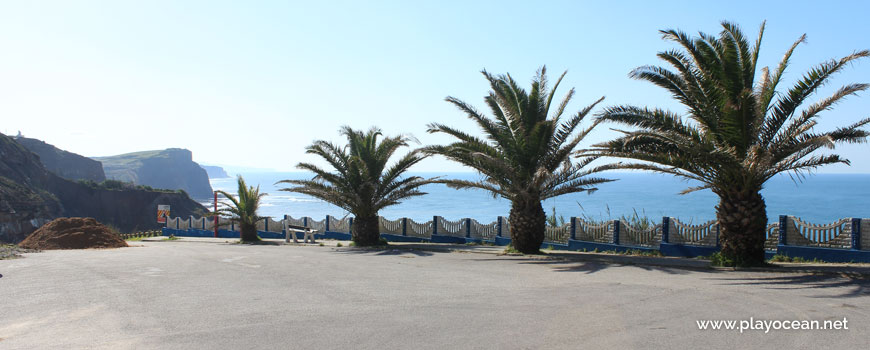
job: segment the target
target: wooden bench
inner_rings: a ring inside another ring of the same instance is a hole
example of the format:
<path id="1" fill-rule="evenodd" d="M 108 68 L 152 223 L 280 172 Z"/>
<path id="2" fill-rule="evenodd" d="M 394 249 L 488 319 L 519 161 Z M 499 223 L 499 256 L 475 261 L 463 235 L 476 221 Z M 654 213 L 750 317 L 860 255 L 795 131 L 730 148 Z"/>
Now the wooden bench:
<path id="1" fill-rule="evenodd" d="M 298 243 L 297 232 L 304 233 L 303 239 L 303 243 L 308 243 L 309 237 L 312 243 L 316 243 L 315 240 L 314 232 L 311 228 L 302 226 L 294 225 L 289 224 L 285 222 L 284 225 L 284 229 L 286 233 L 285 238 L 285 242 L 289 243 L 291 235 L 294 243 Z"/>

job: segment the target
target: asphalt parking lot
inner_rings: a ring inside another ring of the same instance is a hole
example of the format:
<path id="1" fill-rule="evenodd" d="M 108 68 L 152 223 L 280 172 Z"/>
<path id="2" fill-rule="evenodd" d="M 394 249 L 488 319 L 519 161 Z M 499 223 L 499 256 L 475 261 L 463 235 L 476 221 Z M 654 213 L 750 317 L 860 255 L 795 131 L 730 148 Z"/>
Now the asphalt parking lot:
<path id="1" fill-rule="evenodd" d="M 136 242 L 131 248 L 27 253 L 23 258 L 0 261 L 0 349 L 135 348 L 200 349 L 282 348 L 297 349 L 431 349 L 644 348 L 701 349 L 732 348 L 824 348 L 853 349 L 866 348 L 870 321 L 870 282 L 864 278 L 794 273 L 746 272 L 687 269 L 676 267 L 610 264 L 601 262 L 552 260 L 482 254 L 391 249 L 375 251 L 336 247 L 176 242 Z M 751 317 L 756 320 L 848 320 L 848 330 L 698 330 L 696 320 L 747 320 Z"/>

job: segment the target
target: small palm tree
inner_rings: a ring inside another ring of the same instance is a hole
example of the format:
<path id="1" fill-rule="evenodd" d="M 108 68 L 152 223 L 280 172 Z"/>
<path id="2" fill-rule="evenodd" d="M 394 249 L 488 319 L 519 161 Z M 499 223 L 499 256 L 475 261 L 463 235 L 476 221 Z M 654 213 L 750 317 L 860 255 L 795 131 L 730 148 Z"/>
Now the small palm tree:
<path id="1" fill-rule="evenodd" d="M 660 31 L 664 38 L 678 43 L 683 49 L 662 52 L 657 55 L 676 70 L 655 66 L 639 67 L 629 74 L 632 78 L 646 80 L 666 89 L 687 109 L 686 117 L 665 110 L 626 106 L 609 107 L 602 112 L 600 119 L 636 127 L 636 131 L 623 131 L 624 135 L 614 140 L 596 145 L 586 155 L 628 158 L 643 161 L 639 163 L 618 164 L 613 167 L 627 169 L 642 169 L 671 174 L 700 182 L 701 186 L 686 189 L 683 193 L 709 188 L 721 198 L 716 209 L 721 231 L 721 253 L 735 264 L 744 266 L 764 264 L 765 231 L 767 220 L 765 202 L 760 192 L 765 182 L 779 173 L 804 174 L 824 165 L 850 162 L 837 155 L 815 153 L 822 148 L 834 148 L 835 144 L 865 142 L 869 132 L 859 129 L 870 122 L 869 118 L 828 132 L 814 131 L 818 116 L 843 98 L 868 88 L 868 84 L 852 84 L 841 87 L 830 96 L 799 110 L 800 106 L 833 75 L 854 60 L 870 55 L 868 51 L 856 52 L 841 59 L 824 62 L 808 72 L 787 92 L 776 91 L 796 46 L 805 40 L 804 35 L 792 45 L 772 74 L 765 66 L 757 78 L 756 67 L 764 27 L 763 23 L 754 45 L 750 45 L 736 24 L 723 21 L 720 36 L 702 34 L 694 39 L 677 30 Z"/>
<path id="2" fill-rule="evenodd" d="M 237 176 L 238 190 L 236 197 L 224 191 L 218 190 L 217 193 L 227 198 L 229 202 L 223 203 L 223 207 L 217 210 L 215 214 L 226 217 L 233 221 L 238 223 L 240 228 L 240 241 L 245 242 L 260 241 L 257 232 L 257 223 L 266 217 L 257 216 L 257 211 L 262 197 L 267 195 L 264 193 L 259 193 L 259 185 L 256 188 L 247 186 L 242 176 Z"/>
<path id="3" fill-rule="evenodd" d="M 379 227 L 379 210 L 389 206 L 399 204 L 401 200 L 426 194 L 419 190 L 421 186 L 432 183 L 432 179 L 427 179 L 417 176 L 402 176 L 408 169 L 426 157 L 416 150 L 410 152 L 388 167 L 389 159 L 401 148 L 407 146 L 412 139 L 406 136 L 382 137 L 382 130 L 373 127 L 366 132 L 357 131 L 345 126 L 339 132 L 347 138 L 347 145 L 341 146 L 324 141 L 316 141 L 307 148 L 307 153 L 321 156 L 332 168 L 332 172 L 309 163 L 298 163 L 297 168 L 312 172 L 316 175 L 310 180 L 284 180 L 277 182 L 298 185 L 280 190 L 306 194 L 333 204 L 351 213 L 354 217 L 352 228 L 352 239 L 357 246 L 380 245 Z"/>
<path id="4" fill-rule="evenodd" d="M 574 164 L 571 159 L 572 152 L 597 123 L 574 133 L 585 117 L 604 97 L 564 121 L 560 118 L 574 93 L 572 88 L 551 113 L 551 108 L 555 92 L 565 74 L 548 91 L 545 67 L 541 67 L 533 81 L 530 92 L 520 88 L 510 75 L 493 76 L 486 71 L 482 72 L 493 90 L 484 99 L 495 118 L 486 117 L 468 104 L 454 97 L 445 100 L 455 105 L 479 126 L 486 139 L 436 122 L 429 125 L 429 133 L 445 133 L 459 140 L 449 145 L 425 147 L 427 153 L 440 155 L 474 169 L 484 176 L 482 181 L 440 180 L 448 186 L 459 189 L 476 188 L 488 191 L 495 197 L 500 196 L 512 202 L 509 219 L 512 245 L 522 253 L 534 253 L 539 251 L 545 233 L 546 215 L 541 204 L 542 200 L 570 193 L 595 190 L 594 185 L 613 180 L 587 176 L 598 171 L 598 168 L 585 169 L 595 157 L 588 157 Z"/>

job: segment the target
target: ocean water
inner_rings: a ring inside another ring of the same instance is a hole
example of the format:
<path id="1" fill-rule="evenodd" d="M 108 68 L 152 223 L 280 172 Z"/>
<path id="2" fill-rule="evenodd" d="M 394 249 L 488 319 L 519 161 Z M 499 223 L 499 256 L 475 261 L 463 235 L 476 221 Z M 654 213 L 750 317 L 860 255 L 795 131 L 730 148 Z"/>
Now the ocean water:
<path id="1" fill-rule="evenodd" d="M 618 180 L 600 185 L 592 194 L 582 193 L 571 194 L 543 201 L 544 210 L 549 214 L 555 210 L 557 215 L 583 217 L 602 220 L 637 214 L 659 220 L 664 216 L 676 217 L 685 222 L 700 223 L 715 218 L 716 195 L 707 189 L 680 196 L 679 191 L 696 184 L 667 175 L 644 173 L 609 173 L 602 176 Z M 779 215 L 794 215 L 812 223 L 828 223 L 844 217 L 870 217 L 870 174 L 816 174 L 796 182 L 788 176 L 778 176 L 768 182 L 762 192 L 767 204 L 768 222 L 775 222 Z M 410 199 L 398 205 L 386 208 L 379 214 L 390 219 L 406 217 L 419 221 L 430 220 L 436 215 L 452 220 L 469 217 L 482 222 L 493 222 L 499 215 L 508 216 L 510 202 L 479 190 L 455 190 L 439 184 L 424 186 L 427 195 Z M 268 193 L 262 203 L 260 215 L 269 216 L 279 219 L 286 214 L 296 217 L 307 216 L 318 218 L 328 215 L 343 217 L 349 213 L 333 205 L 302 194 L 280 191 L 284 184 L 275 184 L 278 180 L 310 178 L 310 174 L 295 172 L 252 172 L 241 174 L 249 185 L 259 185 L 262 192 Z M 236 178 L 210 179 L 213 188 L 232 193 L 236 191 Z M 479 176 L 473 173 L 414 173 L 423 177 L 441 176 L 475 181 Z M 202 203 L 211 208 L 212 202 Z"/>

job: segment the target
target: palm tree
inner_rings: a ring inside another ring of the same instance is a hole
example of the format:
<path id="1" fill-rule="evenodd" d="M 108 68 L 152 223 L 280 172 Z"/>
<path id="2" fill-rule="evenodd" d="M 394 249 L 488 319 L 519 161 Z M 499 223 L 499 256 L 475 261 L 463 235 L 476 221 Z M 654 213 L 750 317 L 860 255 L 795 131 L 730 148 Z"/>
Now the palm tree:
<path id="1" fill-rule="evenodd" d="M 547 90 L 546 67 L 541 67 L 533 80 L 530 92 L 520 88 L 510 75 L 494 76 L 484 70 L 482 74 L 489 81 L 492 91 L 484 99 L 495 118 L 486 117 L 470 105 L 454 97 L 445 100 L 455 105 L 479 126 L 485 139 L 443 124 L 435 123 L 429 125 L 429 133 L 445 133 L 459 140 L 447 145 L 425 147 L 427 153 L 440 155 L 474 169 L 484 177 L 480 181 L 440 180 L 448 186 L 459 189 L 478 188 L 512 201 L 509 219 L 512 245 L 522 253 L 537 253 L 544 238 L 546 215 L 541 204 L 542 200 L 570 193 L 596 190 L 591 186 L 612 180 L 586 176 L 596 172 L 597 168 L 585 169 L 595 157 L 588 157 L 576 163 L 571 161 L 571 155 L 580 141 L 595 128 L 595 123 L 575 134 L 575 130 L 586 116 L 603 97 L 563 122 L 561 117 L 574 93 L 572 88 L 551 113 L 551 106 L 555 92 L 565 73 L 560 76 L 552 89 Z"/>
<path id="2" fill-rule="evenodd" d="M 352 239 L 357 246 L 380 245 L 378 210 L 400 203 L 403 199 L 427 194 L 419 190 L 421 186 L 432 183 L 432 179 L 427 179 L 417 176 L 401 176 L 411 167 L 426 157 L 415 149 L 388 167 L 388 162 L 397 150 L 408 145 L 412 138 L 406 136 L 382 137 L 382 131 L 374 127 L 365 132 L 357 131 L 345 126 L 339 132 L 347 138 L 347 146 L 342 146 L 324 141 L 316 141 L 307 148 L 307 153 L 321 156 L 333 169 L 329 171 L 309 163 L 298 163 L 297 168 L 312 172 L 316 175 L 310 180 L 284 180 L 277 182 L 298 185 L 280 190 L 306 194 L 333 204 L 351 213 L 354 217 L 352 228 Z"/>
<path id="3" fill-rule="evenodd" d="M 240 229 L 240 241 L 245 242 L 260 241 L 257 232 L 257 223 L 266 217 L 257 216 L 257 212 L 261 198 L 267 194 L 263 193 L 259 193 L 259 187 L 247 186 L 242 176 L 237 176 L 238 189 L 236 197 L 224 191 L 218 190 L 217 193 L 227 198 L 229 202 L 224 204 L 223 208 L 217 210 L 216 215 L 220 215 L 228 218 L 233 221 L 238 222 Z"/>
<path id="4" fill-rule="evenodd" d="M 734 265 L 743 266 L 764 264 L 764 234 L 767 221 L 765 201 L 759 192 L 767 180 L 780 173 L 796 174 L 798 178 L 823 165 L 850 162 L 835 154 L 818 154 L 820 148 L 834 148 L 835 144 L 865 142 L 868 133 L 860 128 L 868 124 L 869 118 L 825 133 L 814 130 L 820 113 L 829 109 L 840 100 L 868 88 L 868 84 L 852 84 L 841 87 L 830 96 L 799 110 L 800 106 L 833 75 L 854 60 L 870 55 L 868 51 L 857 52 L 840 59 L 827 61 L 810 70 L 787 92 L 776 91 L 796 46 L 805 41 L 805 35 L 794 42 L 774 71 L 762 67 L 760 77 L 756 77 L 756 66 L 764 27 L 763 23 L 754 45 L 750 45 L 737 24 L 722 22 L 723 29 L 718 36 L 703 34 L 693 38 L 678 30 L 661 30 L 664 39 L 676 42 L 682 49 L 661 52 L 657 55 L 675 69 L 652 66 L 639 67 L 630 73 L 630 77 L 651 82 L 668 90 L 688 110 L 685 116 L 665 110 L 630 106 L 609 107 L 602 112 L 599 119 L 636 127 L 635 131 L 622 131 L 623 135 L 611 141 L 596 145 L 584 155 L 626 158 L 643 161 L 639 163 L 615 164 L 615 168 L 648 170 L 675 175 L 700 182 L 700 186 L 687 189 L 683 193 L 710 188 L 721 199 L 716 209 L 721 231 L 721 254 Z"/>

